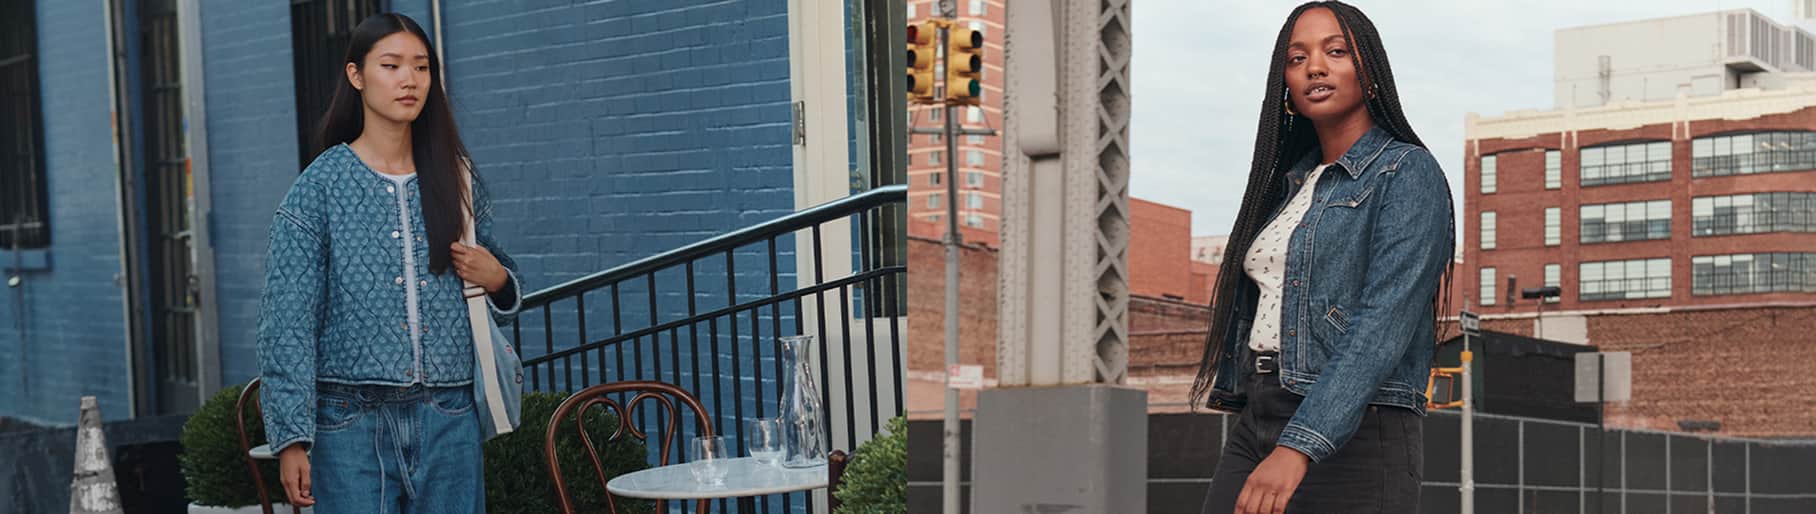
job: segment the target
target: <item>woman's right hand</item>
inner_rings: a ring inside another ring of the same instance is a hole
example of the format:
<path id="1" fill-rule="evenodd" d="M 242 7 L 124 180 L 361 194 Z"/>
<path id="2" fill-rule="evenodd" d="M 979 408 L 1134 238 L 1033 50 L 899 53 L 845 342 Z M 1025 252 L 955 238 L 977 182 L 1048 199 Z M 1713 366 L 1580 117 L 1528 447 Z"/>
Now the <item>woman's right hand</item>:
<path id="1" fill-rule="evenodd" d="M 301 507 L 312 506 L 315 502 L 311 490 L 309 457 L 301 444 L 293 444 L 280 452 L 279 461 L 280 477 L 290 504 Z"/>

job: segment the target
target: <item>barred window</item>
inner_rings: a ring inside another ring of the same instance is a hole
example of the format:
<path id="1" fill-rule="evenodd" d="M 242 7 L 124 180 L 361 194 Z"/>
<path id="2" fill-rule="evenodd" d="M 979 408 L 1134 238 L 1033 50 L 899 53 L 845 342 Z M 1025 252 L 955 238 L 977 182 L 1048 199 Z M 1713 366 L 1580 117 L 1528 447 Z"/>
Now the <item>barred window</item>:
<path id="1" fill-rule="evenodd" d="M 1579 299 L 1583 301 L 1657 298 L 1670 298 L 1670 260 L 1666 258 L 1616 261 L 1588 262 L 1581 263 L 1579 269 Z"/>
<path id="2" fill-rule="evenodd" d="M 1492 267 L 1488 267 L 1480 269 L 1479 284 L 1479 294 L 1480 298 L 1479 303 L 1484 306 L 1495 305 L 1496 301 L 1495 287 L 1496 269 Z"/>
<path id="3" fill-rule="evenodd" d="M 316 123 L 326 111 L 335 88 L 346 80 L 343 63 L 352 32 L 358 23 L 380 11 L 379 0 L 291 0 L 291 34 L 293 69 L 296 79 L 295 100 L 300 166 L 307 166 L 315 157 L 311 141 Z"/>
<path id="4" fill-rule="evenodd" d="M 1551 207 L 1544 210 L 1544 233 L 1545 245 L 1550 246 L 1555 246 L 1561 243 L 1561 207 Z"/>
<path id="5" fill-rule="evenodd" d="M 1786 192 L 1773 192 L 1738 195 L 1699 197 L 1693 198 L 1693 235 L 1697 237 L 1778 232 L 1816 232 L 1816 193 Z"/>
<path id="6" fill-rule="evenodd" d="M 1545 189 L 1557 189 L 1561 188 L 1561 152 L 1556 150 L 1549 150 L 1545 152 Z"/>
<path id="7" fill-rule="evenodd" d="M 1695 177 L 1798 171 L 1816 169 L 1816 132 L 1788 132 L 1765 132 L 1696 138 L 1692 140 L 1692 172 Z"/>
<path id="8" fill-rule="evenodd" d="M 1561 265 L 1557 264 L 1548 264 L 1544 266 L 1544 281 L 1543 286 L 1548 287 L 1561 287 Z M 1556 303 L 1560 301 L 1560 296 L 1550 296 L 1543 299 L 1547 303 Z"/>
<path id="9" fill-rule="evenodd" d="M 1581 185 L 1588 186 L 1669 180 L 1671 172 L 1671 142 L 1651 142 L 1610 145 L 1581 149 Z"/>
<path id="10" fill-rule="evenodd" d="M 1704 256 L 1692 257 L 1692 295 L 1725 295 L 1782 292 L 1816 293 L 1816 253 L 1763 253 Z"/>
<path id="11" fill-rule="evenodd" d="M 43 158 L 42 118 L 40 101 L 34 6 L 34 1 L 0 3 L 0 123 L 9 128 L 0 134 L 0 248 L 43 248 L 49 245 L 48 191 Z"/>
<path id="12" fill-rule="evenodd" d="M 1498 159 L 1496 155 L 1481 156 L 1480 165 L 1481 187 L 1481 193 L 1486 194 L 1495 193 L 1497 189 Z"/>
<path id="13" fill-rule="evenodd" d="M 1669 199 L 1626 203 L 1585 205 L 1580 207 L 1580 242 L 1584 244 L 1627 241 L 1670 239 L 1671 208 Z"/>
<path id="14" fill-rule="evenodd" d="M 1486 250 L 1496 248 L 1497 226 L 1497 214 L 1493 211 L 1485 211 L 1480 214 L 1480 248 Z"/>

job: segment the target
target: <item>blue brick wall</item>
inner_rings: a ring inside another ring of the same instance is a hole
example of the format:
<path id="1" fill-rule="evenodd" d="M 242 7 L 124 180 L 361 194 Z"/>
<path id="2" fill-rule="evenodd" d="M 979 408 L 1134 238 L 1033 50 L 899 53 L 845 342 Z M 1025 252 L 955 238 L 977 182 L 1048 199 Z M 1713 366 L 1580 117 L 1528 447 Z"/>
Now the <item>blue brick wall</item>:
<path id="1" fill-rule="evenodd" d="M 243 2 L 236 0 L 203 0 L 200 13 L 203 36 L 209 158 L 217 299 L 223 385 L 244 382 L 258 374 L 255 333 L 260 296 L 263 288 L 267 236 L 274 209 L 298 174 L 294 80 L 288 2 Z"/>
<path id="2" fill-rule="evenodd" d="M 461 129 L 496 197 L 499 238 L 521 264 L 522 277 L 532 291 L 793 212 L 786 3 L 773 1 L 677 2 L 514 3 L 448 0 L 443 7 L 449 79 Z M 46 125 L 54 225 L 53 270 L 26 276 L 27 346 L 11 331 L 0 331 L 0 349 L 18 356 L 0 369 L 38 388 L 23 395 L 0 395 L 0 415 L 52 421 L 74 420 L 73 397 L 96 393 L 110 419 L 128 415 L 122 292 L 112 279 L 120 267 L 114 170 L 110 149 L 103 4 L 40 2 Z M 213 218 L 205 221 L 213 234 L 224 384 L 245 381 L 257 374 L 255 330 L 270 214 L 297 173 L 293 76 L 287 4 L 203 0 L 201 14 Z M 713 365 L 711 331 L 717 328 L 722 372 L 731 373 L 731 319 L 700 325 L 695 336 L 681 330 L 683 375 L 673 375 L 674 337 L 661 338 L 664 377 L 692 386 L 694 362 L 704 371 Z M 759 244 L 734 251 L 737 301 L 749 301 L 769 291 L 768 248 Z M 762 342 L 765 396 L 776 395 L 772 320 L 764 309 L 754 333 L 748 311 L 737 320 L 747 375 L 752 344 Z M 730 303 L 723 255 L 697 263 L 696 309 L 711 310 Z M 674 269 L 657 276 L 657 319 L 664 322 L 687 315 L 685 278 Z M 741 397 L 732 397 L 733 383 L 702 384 L 704 400 L 730 414 L 736 406 L 754 414 L 756 383 L 746 379 Z M 621 290 L 626 331 L 647 326 L 648 293 L 639 282 Z M 590 295 L 587 330 L 594 337 L 612 332 L 610 299 Z M 777 280 L 785 290 L 794 284 L 793 240 L 778 241 Z M 571 304 L 550 314 L 557 338 L 573 342 L 579 322 Z M 532 313 L 523 337 L 526 354 L 537 355 L 543 336 L 540 314 Z M 427 0 L 397 0 L 394 7 L 430 26 Z M 794 333 L 793 307 L 783 307 L 781 336 Z M 10 318 L 15 296 L 0 297 L 0 317 Z"/>
<path id="3" fill-rule="evenodd" d="M 25 272 L 19 289 L 0 290 L 0 354 L 0 391 L 0 415 L 54 424 L 69 424 L 77 419 L 80 396 L 95 395 L 106 420 L 130 417 L 130 393 L 126 373 L 128 362 L 122 286 L 114 281 L 121 269 L 116 166 L 113 159 L 110 121 L 109 60 L 102 2 L 75 2 L 40 0 L 36 7 L 39 75 L 52 242 L 49 270 Z"/>
<path id="4" fill-rule="evenodd" d="M 463 133 L 481 171 L 497 192 L 500 239 L 522 266 L 531 288 L 544 287 L 783 215 L 793 211 L 786 3 L 753 0 L 737 2 L 601 2 L 575 6 L 562 2 L 517 3 L 451 1 L 443 6 L 448 78 Z M 768 289 L 766 247 L 759 245 L 736 252 L 740 302 Z M 721 257 L 699 262 L 696 304 L 701 312 L 726 305 L 725 264 Z M 686 316 L 685 278 L 679 270 L 657 276 L 659 321 Z M 635 283 L 621 290 L 626 331 L 648 326 L 648 290 Z M 588 332 L 592 337 L 613 332 L 609 294 L 589 297 Z M 578 320 L 571 303 L 551 314 L 557 342 L 575 341 Z M 526 356 L 541 354 L 541 316 L 526 316 Z M 784 288 L 793 283 L 793 245 L 782 241 L 778 266 Z M 692 336 L 682 330 L 682 383 L 692 385 Z M 672 378 L 673 339 L 661 340 L 665 378 Z M 721 352 L 729 355 L 729 320 L 720 320 Z M 745 412 L 754 412 L 754 384 L 743 385 Z M 697 333 L 703 353 L 711 347 L 709 326 L 701 325 Z M 651 343 L 646 343 L 645 369 L 654 369 Z M 706 399 L 732 413 L 735 401 Z M 750 335 L 748 313 L 739 322 L 742 334 Z M 760 318 L 765 338 L 771 338 L 768 318 Z M 723 373 L 731 373 L 728 356 L 720 358 Z M 767 373 L 767 391 L 774 395 L 773 373 Z M 701 356 L 700 368 L 710 371 L 711 361 Z M 728 397 L 734 388 L 727 381 L 720 389 Z"/>

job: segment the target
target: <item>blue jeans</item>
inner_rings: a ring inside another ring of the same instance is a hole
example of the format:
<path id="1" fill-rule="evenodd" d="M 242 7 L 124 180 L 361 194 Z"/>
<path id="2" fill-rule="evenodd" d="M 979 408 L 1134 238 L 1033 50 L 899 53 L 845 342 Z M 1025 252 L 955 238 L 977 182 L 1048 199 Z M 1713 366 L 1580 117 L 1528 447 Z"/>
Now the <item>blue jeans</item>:
<path id="1" fill-rule="evenodd" d="M 323 514 L 356 513 L 392 514 L 423 513 L 484 513 L 482 443 L 470 387 L 432 387 L 352 386 L 322 383 L 317 387 L 316 437 L 311 450 L 311 480 L 316 512 Z"/>

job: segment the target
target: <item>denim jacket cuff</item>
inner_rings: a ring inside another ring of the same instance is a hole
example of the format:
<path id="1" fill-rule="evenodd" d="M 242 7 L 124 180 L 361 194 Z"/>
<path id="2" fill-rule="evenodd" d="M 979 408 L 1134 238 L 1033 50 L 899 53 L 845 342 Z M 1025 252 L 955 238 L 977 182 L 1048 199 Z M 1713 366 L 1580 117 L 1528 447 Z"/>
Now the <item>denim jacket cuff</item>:
<path id="1" fill-rule="evenodd" d="M 312 439 L 306 436 L 298 435 L 291 438 L 280 443 L 274 443 L 270 445 L 272 456 L 280 455 L 282 451 L 290 446 L 299 444 L 303 445 L 305 452 L 309 451 L 313 445 Z"/>
<path id="2" fill-rule="evenodd" d="M 1301 425 L 1289 423 L 1284 429 L 1279 438 L 1277 445 L 1294 449 L 1306 455 L 1314 463 L 1319 462 L 1334 453 L 1337 449 L 1325 437 Z"/>
<path id="3" fill-rule="evenodd" d="M 505 268 L 508 277 L 506 285 L 498 291 L 487 295 L 488 304 L 496 316 L 508 317 L 517 314 L 521 307 L 522 297 L 521 284 L 514 272 L 508 268 Z M 501 307 L 499 303 L 501 299 L 509 303 L 505 307 Z"/>

